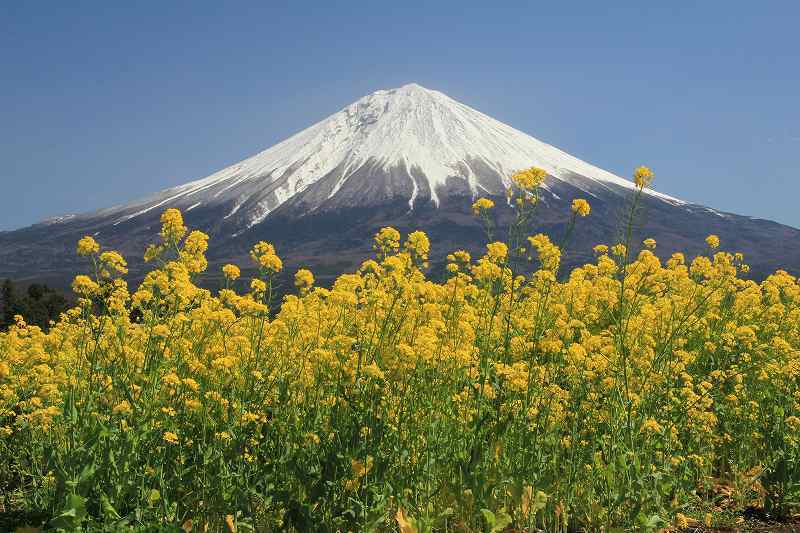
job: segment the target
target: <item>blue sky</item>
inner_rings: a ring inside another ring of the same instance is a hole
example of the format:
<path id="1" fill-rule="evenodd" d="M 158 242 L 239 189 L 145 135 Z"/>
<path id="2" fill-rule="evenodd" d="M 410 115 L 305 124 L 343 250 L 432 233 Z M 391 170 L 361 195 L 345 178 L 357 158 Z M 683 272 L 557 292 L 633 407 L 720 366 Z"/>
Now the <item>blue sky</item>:
<path id="1" fill-rule="evenodd" d="M 649 164 L 657 173 L 656 188 L 668 194 L 721 209 L 775 220 L 800 227 L 800 211 L 795 207 L 800 190 L 800 43 L 796 38 L 800 1 L 597 2 L 461 2 L 312 2 L 2 2 L 0 13 L 0 230 L 20 227 L 49 216 L 106 207 L 206 175 L 264 149 L 375 90 L 415 82 L 448 95 L 596 165 L 625 176 L 638 164 Z"/>

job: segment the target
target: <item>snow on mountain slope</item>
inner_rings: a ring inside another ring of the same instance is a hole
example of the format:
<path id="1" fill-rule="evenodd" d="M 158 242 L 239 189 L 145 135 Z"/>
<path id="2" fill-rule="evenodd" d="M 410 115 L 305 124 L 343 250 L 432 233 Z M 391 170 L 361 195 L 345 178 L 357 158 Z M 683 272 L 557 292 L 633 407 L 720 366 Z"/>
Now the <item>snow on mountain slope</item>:
<path id="1" fill-rule="evenodd" d="M 247 252 L 257 240 L 268 240 L 278 246 L 286 264 L 330 274 L 355 269 L 369 252 L 369 235 L 388 224 L 405 233 L 416 230 L 427 231 L 433 249 L 443 254 L 458 248 L 481 254 L 485 235 L 470 210 L 471 196 L 502 195 L 514 171 L 536 165 L 548 171 L 535 230 L 558 236 L 568 222 L 572 199 L 584 197 L 592 204 L 592 217 L 571 235 L 572 265 L 580 264 L 595 244 L 619 242 L 619 219 L 634 183 L 587 163 L 439 93 L 413 84 L 392 90 L 375 92 L 265 151 L 203 179 L 162 191 L 143 199 L 89 213 L 51 218 L 41 223 L 0 234 L 0 278 L 51 279 L 67 285 L 76 271 L 85 267 L 84 259 L 75 255 L 75 242 L 85 235 L 93 235 L 105 248 L 118 250 L 128 258 L 131 272 L 140 275 L 148 269 L 140 255 L 157 235 L 160 215 L 168 206 L 183 210 L 191 227 L 206 232 L 214 242 L 209 257 L 212 262 L 248 264 Z M 681 251 L 689 256 L 704 252 L 707 234 L 717 234 L 728 249 L 742 252 L 750 259 L 753 275 L 762 277 L 782 267 L 800 275 L 800 230 L 767 221 L 721 212 L 647 190 L 642 202 L 640 236 L 656 238 L 660 251 Z M 499 234 L 508 229 L 511 211 L 499 204 L 493 213 Z"/>
<path id="2" fill-rule="evenodd" d="M 502 193 L 497 184 L 508 185 L 508 178 L 514 171 L 536 165 L 543 168 L 555 179 L 569 182 L 591 194 L 592 189 L 610 185 L 632 188 L 631 182 L 587 163 L 454 100 L 440 92 L 410 84 L 393 90 L 381 90 L 364 97 L 335 114 L 258 154 L 203 179 L 163 191 L 145 200 L 105 210 L 104 214 L 119 213 L 118 224 L 158 208 L 174 206 L 189 210 L 199 207 L 227 206 L 225 218 L 237 215 L 246 227 L 259 223 L 276 208 L 325 179 L 325 199 L 315 195 L 314 203 L 333 198 L 351 178 L 368 165 L 370 176 L 401 167 L 408 178 L 408 202 L 411 210 L 420 199 L 421 188 L 427 192 L 428 200 L 438 205 L 448 179 L 463 179 L 473 195 Z M 683 204 L 680 200 L 649 190 L 653 196 L 674 204 Z"/>

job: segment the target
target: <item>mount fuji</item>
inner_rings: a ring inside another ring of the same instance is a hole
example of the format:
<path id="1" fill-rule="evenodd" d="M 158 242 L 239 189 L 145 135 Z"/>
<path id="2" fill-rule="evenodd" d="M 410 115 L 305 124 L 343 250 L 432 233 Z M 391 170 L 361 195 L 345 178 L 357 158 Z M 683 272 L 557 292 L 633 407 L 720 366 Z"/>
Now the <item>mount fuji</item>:
<path id="1" fill-rule="evenodd" d="M 536 165 L 547 171 L 537 231 L 563 232 L 571 201 L 579 197 L 588 199 L 593 208 L 591 216 L 580 224 L 567 259 L 572 264 L 588 259 L 592 244 L 615 242 L 620 213 L 634 188 L 634 183 L 594 166 L 437 92 L 412 83 L 397 89 L 377 91 L 270 148 L 207 177 L 158 192 L 150 197 L 86 214 L 59 216 L 20 230 L 0 233 L 0 277 L 57 279 L 71 275 L 78 267 L 73 246 L 80 236 L 91 234 L 102 244 L 127 253 L 135 276 L 145 244 L 154 240 L 161 211 L 171 206 L 182 210 L 189 226 L 205 230 L 211 237 L 210 259 L 220 262 L 243 259 L 253 242 L 263 239 L 275 242 L 289 265 L 310 265 L 324 277 L 353 267 L 370 252 L 370 236 L 378 227 L 390 224 L 404 231 L 421 228 L 429 232 L 433 246 L 433 260 L 459 247 L 478 251 L 486 239 L 468 210 L 473 197 L 497 197 L 499 226 L 509 219 L 503 196 L 514 171 Z M 726 249 L 745 252 L 757 277 L 781 267 L 797 272 L 800 268 L 800 231 L 773 222 L 725 213 L 647 189 L 644 196 L 644 221 L 638 233 L 657 239 L 659 252 L 701 253 L 707 233 L 719 234 Z"/>

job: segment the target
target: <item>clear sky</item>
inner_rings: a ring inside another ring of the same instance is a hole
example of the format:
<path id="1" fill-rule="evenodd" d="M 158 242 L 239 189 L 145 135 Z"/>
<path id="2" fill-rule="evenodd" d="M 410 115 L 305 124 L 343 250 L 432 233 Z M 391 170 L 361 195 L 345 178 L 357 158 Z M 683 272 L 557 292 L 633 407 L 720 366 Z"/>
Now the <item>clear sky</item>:
<path id="1" fill-rule="evenodd" d="M 187 2 L 0 2 L 0 230 L 20 227 L 53 215 L 87 211 L 120 203 L 206 175 L 264 149 L 371 92 L 414 82 L 439 91 L 589 162 L 624 176 L 641 163 L 656 171 L 655 188 L 674 196 L 720 209 L 774 220 L 800 227 L 800 42 L 797 38 L 800 4 L 797 0 L 664 2 L 621 1 L 497 2 L 225 2 Z"/>

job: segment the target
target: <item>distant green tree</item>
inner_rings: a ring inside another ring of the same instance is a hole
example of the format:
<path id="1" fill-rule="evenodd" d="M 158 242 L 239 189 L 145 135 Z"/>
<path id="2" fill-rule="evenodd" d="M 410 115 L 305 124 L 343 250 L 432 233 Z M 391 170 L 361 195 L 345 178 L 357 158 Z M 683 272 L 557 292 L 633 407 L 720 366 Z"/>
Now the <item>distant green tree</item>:
<path id="1" fill-rule="evenodd" d="M 32 283 L 23 294 L 18 294 L 12 281 L 7 278 L 3 283 L 0 292 L 0 330 L 7 329 L 14 321 L 14 315 L 22 315 L 27 323 L 47 329 L 51 320 L 56 320 L 59 316 L 68 306 L 68 301 L 62 294 L 44 284 Z"/>
<path id="2" fill-rule="evenodd" d="M 13 319 L 15 306 L 14 286 L 8 278 L 3 283 L 2 287 L 0 290 L 0 330 L 7 329 L 10 324 L 13 323 Z"/>

